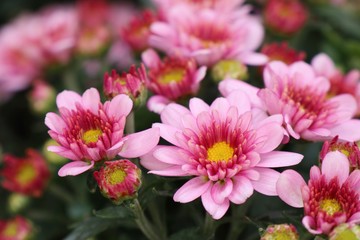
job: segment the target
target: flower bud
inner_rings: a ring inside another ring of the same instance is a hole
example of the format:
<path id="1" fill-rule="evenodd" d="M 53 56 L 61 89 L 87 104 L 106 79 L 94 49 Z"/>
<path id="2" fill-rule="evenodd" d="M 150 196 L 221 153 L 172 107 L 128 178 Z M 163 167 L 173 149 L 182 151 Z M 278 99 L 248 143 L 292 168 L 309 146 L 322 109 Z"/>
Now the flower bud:
<path id="1" fill-rule="evenodd" d="M 329 236 L 329 240 L 356 240 L 360 239 L 360 226 L 355 224 L 344 223 L 339 225 L 331 232 Z"/>
<path id="2" fill-rule="evenodd" d="M 236 60 L 225 59 L 227 60 L 222 60 L 215 64 L 212 69 L 211 72 L 213 79 L 217 82 L 218 82 L 226 78 L 230 78 L 242 80 L 246 80 L 248 77 L 247 66 Z"/>
<path id="3" fill-rule="evenodd" d="M 299 236 L 296 229 L 293 225 L 289 224 L 278 224 L 276 225 L 269 225 L 266 229 L 264 233 L 262 235 L 260 240 L 277 240 L 281 239 L 292 240 L 298 240 L 299 238 Z"/>
<path id="4" fill-rule="evenodd" d="M 94 171 L 93 175 L 103 196 L 110 199 L 114 204 L 119 204 L 126 200 L 132 199 L 137 197 L 137 192 L 141 184 L 141 171 L 135 164 L 128 160 L 124 159 L 120 160 L 110 161 L 105 162 L 105 165 L 101 167 L 99 171 Z"/>
<path id="5" fill-rule="evenodd" d="M 55 104 L 55 102 L 56 92 L 54 88 L 44 81 L 40 80 L 35 80 L 33 83 L 33 87 L 28 96 L 30 106 L 34 112 L 39 114 L 43 114 L 51 110 Z"/>

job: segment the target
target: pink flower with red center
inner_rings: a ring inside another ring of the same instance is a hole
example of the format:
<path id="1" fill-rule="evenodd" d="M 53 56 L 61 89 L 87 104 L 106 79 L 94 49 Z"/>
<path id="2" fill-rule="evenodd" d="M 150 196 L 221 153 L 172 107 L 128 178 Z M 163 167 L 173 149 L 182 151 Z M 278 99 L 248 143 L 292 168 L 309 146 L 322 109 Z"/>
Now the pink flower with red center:
<path id="1" fill-rule="evenodd" d="M 121 35 L 124 41 L 128 44 L 129 44 L 132 49 L 137 52 L 140 52 L 144 50 L 149 47 L 148 41 L 150 34 L 150 25 L 157 20 L 158 17 L 150 10 L 147 9 L 142 12 L 140 16 L 134 16 L 134 18 L 130 22 L 127 27 L 126 27 L 121 31 Z"/>
<path id="2" fill-rule="evenodd" d="M 343 94 L 328 98 L 328 93 L 330 86 L 328 79 L 316 75 L 313 68 L 305 62 L 296 62 L 290 65 L 278 61 L 274 61 L 267 64 L 264 70 L 264 78 L 265 88 L 259 89 L 246 83 L 231 79 L 227 79 L 221 82 L 219 88 L 222 94 L 226 96 L 235 89 L 240 89 L 251 98 L 253 106 L 271 115 L 276 114 L 282 114 L 284 118 L 284 124 L 289 135 L 297 139 L 301 138 L 314 141 L 321 141 L 331 139 L 337 135 L 343 140 L 350 141 L 356 141 L 360 139 L 360 133 L 352 130 L 360 127 L 360 121 L 353 118 L 355 114 L 357 107 L 355 99 L 349 94 Z"/>
<path id="3" fill-rule="evenodd" d="M 133 158 L 143 155 L 150 151 L 159 142 L 159 130 L 154 128 L 124 136 L 124 130 L 126 119 L 132 108 L 133 103 L 127 95 L 121 94 L 114 97 L 111 101 L 106 101 L 103 105 L 100 101 L 99 93 L 94 87 L 85 91 L 82 96 L 72 91 L 63 91 L 57 97 L 57 104 L 60 115 L 52 112 L 46 114 L 45 123 L 50 129 L 48 134 L 61 146 L 51 146 L 47 149 L 73 161 L 60 168 L 58 176 L 77 175 L 86 171 L 93 167 L 95 162 L 112 159 L 118 154 L 124 157 Z"/>
<path id="4" fill-rule="evenodd" d="M 299 52 L 294 49 L 290 47 L 289 47 L 287 42 L 283 42 L 277 43 L 279 42 L 276 42 L 272 43 L 266 44 L 261 48 L 261 53 L 265 54 L 269 59 L 269 61 L 273 61 L 276 60 L 281 61 L 289 65 L 297 61 L 302 61 L 305 59 L 306 55 L 303 51 Z"/>
<path id="5" fill-rule="evenodd" d="M 352 95 L 356 98 L 357 104 L 357 115 L 360 115 L 360 71 L 355 69 L 350 71 L 345 75 L 337 68 L 332 60 L 329 56 L 324 53 L 320 53 L 312 59 L 311 63 L 317 75 L 325 77 L 329 79 L 331 86 L 330 85 L 329 95 L 338 95 L 343 93 L 347 93 Z"/>
<path id="6" fill-rule="evenodd" d="M 323 163 L 322 162 L 325 157 L 329 152 L 338 151 L 344 154 L 348 159 L 350 164 L 350 168 L 351 170 L 356 169 L 360 169 L 360 151 L 358 145 L 354 142 L 340 141 L 337 136 L 330 141 L 325 141 L 322 147 L 320 154 L 320 163 Z"/>
<path id="7" fill-rule="evenodd" d="M 26 157 L 17 157 L 10 154 L 4 154 L 4 168 L 1 170 L 0 175 L 4 178 L 1 183 L 2 187 L 10 191 L 19 193 L 25 195 L 36 197 L 40 197 L 46 186 L 50 177 L 50 172 L 48 168 L 47 164 L 44 159 L 36 150 L 32 149 L 28 149 L 26 152 Z"/>
<path id="8" fill-rule="evenodd" d="M 190 99 L 190 110 L 178 104 L 171 103 L 162 111 L 161 116 L 162 123 L 156 123 L 152 126 L 160 128 L 160 136 L 175 146 L 158 146 L 151 152 L 141 158 L 141 164 L 149 169 L 151 173 L 163 176 L 191 176 L 190 180 L 183 185 L 174 195 L 174 200 L 183 203 L 190 202 L 200 197 L 207 212 L 215 219 L 220 219 L 227 211 L 231 202 L 237 204 L 242 204 L 252 195 L 254 190 L 266 195 L 276 195 L 275 183 L 280 173 L 269 168 L 274 167 L 290 166 L 300 162 L 303 156 L 297 153 L 274 151 L 279 145 L 283 138 L 283 131 L 280 115 L 268 117 L 260 120 L 251 109 L 249 100 L 242 94 L 235 92 L 226 98 L 218 98 L 209 106 L 203 100 L 196 98 Z"/>
<path id="9" fill-rule="evenodd" d="M 166 57 L 161 60 L 157 53 L 154 50 L 150 49 L 142 53 L 142 60 L 149 69 L 148 74 L 148 78 L 146 82 L 147 87 L 155 94 L 148 101 L 148 108 L 156 113 L 160 113 L 166 105 L 173 101 L 176 101 L 189 96 L 194 95 L 198 92 L 200 86 L 200 82 L 204 79 L 207 67 L 203 66 L 199 68 L 198 67 L 195 60 L 191 58 L 179 57 L 181 56 Z"/>
<path id="10" fill-rule="evenodd" d="M 124 72 L 120 75 L 114 70 L 112 70 L 111 75 L 105 72 L 103 86 L 105 95 L 109 98 L 112 98 L 120 94 L 125 94 L 131 97 L 131 99 L 135 102 L 140 96 L 142 94 L 146 91 L 145 87 L 145 83 L 147 79 L 146 71 L 144 65 L 142 65 L 137 70 L 133 64 L 130 68 L 129 72 Z"/>
<path id="11" fill-rule="evenodd" d="M 150 46 L 156 48 L 165 52 L 169 55 L 180 55 L 195 58 L 199 65 L 213 65 L 218 61 L 224 59 L 236 59 L 246 64 L 260 65 L 265 63 L 267 59 L 264 55 L 254 52 L 260 45 L 263 39 L 264 33 L 263 28 L 258 18 L 249 14 L 251 9 L 247 7 L 240 8 L 236 11 L 226 12 L 221 13 L 209 8 L 194 9 L 185 5 L 181 5 L 168 10 L 167 22 L 156 22 L 151 25 L 150 29 L 152 33 L 149 39 Z"/>
<path id="12" fill-rule="evenodd" d="M 5 240 L 21 240 L 30 239 L 30 238 L 33 234 L 34 230 L 32 225 L 28 220 L 21 216 L 16 216 L 11 219 L 5 220 L 0 220 L 0 239 Z"/>
<path id="13" fill-rule="evenodd" d="M 302 222 L 309 232 L 316 234 L 328 234 L 337 226 L 343 223 L 360 223 L 360 170 L 354 170 L 349 176 L 349 162 L 345 155 L 337 151 L 333 152 L 329 152 L 325 157 L 322 163 L 321 170 L 316 166 L 313 166 L 310 171 L 310 179 L 307 184 L 299 173 L 293 170 L 285 170 L 280 176 L 276 185 L 277 191 L 281 199 L 292 207 L 301 208 L 303 207 L 305 216 L 303 217 Z"/>
<path id="14" fill-rule="evenodd" d="M 93 174 L 98 184 L 100 190 L 103 195 L 111 200 L 116 204 L 119 204 L 126 200 L 135 198 L 137 196 L 137 192 L 140 187 L 141 183 L 141 170 L 133 163 L 125 159 L 121 159 L 123 160 L 109 161 L 105 162 L 105 165 L 101 167 L 99 171 L 95 171 Z"/>
<path id="15" fill-rule="evenodd" d="M 306 22 L 308 18 L 308 11 L 302 2 L 297 0 L 267 0 L 264 10 L 264 14 L 265 24 L 271 29 L 278 33 L 287 35 L 291 35 L 296 33 L 302 29 Z"/>

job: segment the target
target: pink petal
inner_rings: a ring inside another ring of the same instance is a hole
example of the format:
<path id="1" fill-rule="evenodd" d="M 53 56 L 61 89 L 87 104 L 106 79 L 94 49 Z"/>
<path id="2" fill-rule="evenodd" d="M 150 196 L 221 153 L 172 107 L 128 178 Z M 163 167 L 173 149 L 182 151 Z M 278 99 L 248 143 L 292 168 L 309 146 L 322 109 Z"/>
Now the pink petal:
<path id="1" fill-rule="evenodd" d="M 321 232 L 323 231 L 319 228 L 316 230 L 314 229 L 316 225 L 316 224 L 313 218 L 309 216 L 305 216 L 304 218 L 303 216 L 302 222 L 305 228 L 311 233 L 315 235 L 323 233 Z"/>
<path id="2" fill-rule="evenodd" d="M 205 111 L 205 112 L 209 111 L 210 108 L 208 104 L 205 103 L 202 99 L 196 98 L 191 98 L 189 102 L 189 108 L 192 114 L 196 117 L 200 114 L 200 113 Z"/>
<path id="3" fill-rule="evenodd" d="M 256 131 L 257 140 L 258 144 L 256 147 L 256 151 L 260 153 L 264 153 L 269 152 L 273 150 L 280 145 L 284 135 L 283 128 L 276 122 L 270 122 L 268 123 L 263 125 L 259 127 Z"/>
<path id="4" fill-rule="evenodd" d="M 340 185 L 341 185 L 345 182 L 349 175 L 349 161 L 345 155 L 338 151 L 334 151 L 326 154 L 325 158 L 323 160 L 321 167 L 321 171 L 327 181 L 328 182 L 334 178 L 337 177 L 339 181 Z"/>
<path id="5" fill-rule="evenodd" d="M 127 158 L 133 158 L 141 156 L 149 152 L 158 144 L 160 136 L 160 132 L 158 128 L 151 128 L 140 132 L 134 133 L 127 136 L 123 146 L 120 152 L 119 153 L 120 156 Z"/>
<path id="6" fill-rule="evenodd" d="M 141 55 L 142 62 L 149 68 L 151 69 L 157 67 L 157 66 L 160 62 L 161 61 L 157 53 L 152 49 L 146 49 Z"/>
<path id="7" fill-rule="evenodd" d="M 75 176 L 80 174 L 90 169 L 94 166 L 94 162 L 93 161 L 90 163 L 82 161 L 75 161 L 68 163 L 62 167 L 61 168 L 58 172 L 58 174 L 60 177 L 69 176 Z"/>
<path id="8" fill-rule="evenodd" d="M 201 176 L 202 177 L 197 177 L 192 179 L 185 183 L 182 187 L 178 189 L 173 197 L 174 201 L 184 203 L 190 202 L 201 196 L 204 192 L 208 190 L 211 184 L 211 181 L 206 180 L 205 178 Z"/>
<path id="9" fill-rule="evenodd" d="M 262 100 L 263 104 L 267 110 L 267 111 L 271 114 L 269 115 L 282 113 L 281 106 L 279 98 L 276 94 L 276 93 L 271 90 L 266 88 L 267 89 L 260 89 L 257 94 L 260 99 Z"/>
<path id="10" fill-rule="evenodd" d="M 219 97 L 220 98 L 216 98 L 212 103 L 210 107 L 210 109 L 215 110 L 218 112 L 220 117 L 222 118 L 226 117 L 229 107 L 229 103 L 225 98 Z"/>
<path id="11" fill-rule="evenodd" d="M 243 93 L 245 92 L 239 91 L 233 91 L 228 95 L 226 99 L 229 101 L 230 105 L 234 106 L 237 108 L 239 116 L 240 115 L 251 110 L 251 104 L 246 94 Z"/>
<path id="12" fill-rule="evenodd" d="M 163 96 L 159 95 L 154 95 L 149 98 L 147 102 L 147 107 L 149 110 L 158 114 L 161 114 L 167 105 L 171 103 L 171 101 L 167 98 Z"/>
<path id="13" fill-rule="evenodd" d="M 177 166 L 171 166 L 167 168 L 156 170 L 152 170 L 148 172 L 154 174 L 156 175 L 165 176 L 187 176 L 189 175 L 188 172 L 183 170 L 181 166 Z"/>
<path id="14" fill-rule="evenodd" d="M 128 96 L 124 94 L 119 94 L 112 99 L 108 106 L 107 111 L 106 111 L 108 116 L 113 116 L 117 119 L 119 119 L 123 116 L 127 116 L 130 112 L 133 106 L 133 103 L 129 96 Z"/>
<path id="15" fill-rule="evenodd" d="M 263 75 L 264 77 L 264 81 L 266 88 L 272 89 L 276 88 L 278 84 L 281 84 L 279 76 L 284 76 L 284 77 L 288 75 L 288 67 L 284 62 L 278 61 L 272 61 L 265 66 Z"/>
<path id="16" fill-rule="evenodd" d="M 276 183 L 280 175 L 280 173 L 274 170 L 265 168 L 254 168 L 254 170 L 258 171 L 260 175 L 260 179 L 256 181 L 252 181 L 252 184 L 255 190 L 265 195 L 271 196 L 275 196 L 277 195 L 276 188 Z"/>
<path id="17" fill-rule="evenodd" d="M 261 159 L 259 163 L 256 165 L 259 167 L 282 167 L 295 165 L 299 163 L 302 160 L 304 156 L 300 154 L 291 152 L 279 151 L 272 151 L 272 152 L 261 154 Z"/>
<path id="18" fill-rule="evenodd" d="M 300 84 L 304 86 L 314 84 L 315 74 L 313 68 L 308 64 L 302 61 L 299 61 L 294 63 L 289 66 L 289 72 L 290 78 L 296 78 L 294 79 L 296 82 L 296 84 L 302 83 Z M 301 78 L 302 82 L 300 82 L 295 80 L 300 80 Z"/>
<path id="19" fill-rule="evenodd" d="M 331 131 L 331 136 L 335 136 L 338 135 L 340 140 L 341 139 L 347 141 L 353 142 L 354 141 L 359 141 L 360 139 L 360 131 L 354 131 L 354 129 L 360 129 L 360 120 L 356 119 L 352 119 L 352 120 L 347 121 L 340 124 L 330 129 Z"/>
<path id="20" fill-rule="evenodd" d="M 47 149 L 48 151 L 53 152 L 59 155 L 72 160 L 77 161 L 81 159 L 72 151 L 68 149 L 61 146 L 49 146 Z"/>
<path id="21" fill-rule="evenodd" d="M 225 200 L 224 203 L 220 204 L 216 204 L 212 198 L 210 190 L 206 190 L 201 196 L 202 203 L 207 212 L 215 219 L 219 219 L 224 216 L 230 205 L 230 204 L 229 200 Z"/>
<path id="22" fill-rule="evenodd" d="M 154 157 L 158 159 L 162 162 L 169 164 L 176 165 L 181 165 L 186 163 L 189 157 L 183 150 L 177 147 L 171 146 L 158 146 L 154 151 L 153 153 Z"/>
<path id="23" fill-rule="evenodd" d="M 62 118 L 58 115 L 52 112 L 50 112 L 46 114 L 45 121 L 45 125 L 57 133 L 62 133 L 64 128 L 66 128 L 66 125 Z"/>
<path id="24" fill-rule="evenodd" d="M 360 223 L 360 212 L 357 212 L 351 216 L 348 220 L 349 223 L 356 223 L 356 224 Z"/>
<path id="25" fill-rule="evenodd" d="M 237 58 L 247 65 L 251 65 L 256 66 L 263 65 L 268 62 L 269 58 L 265 55 L 260 53 L 250 52 L 244 52 L 246 53 L 241 53 Z"/>
<path id="26" fill-rule="evenodd" d="M 354 190 L 360 195 L 360 170 L 356 169 L 354 170 L 353 170 L 347 180 L 348 184 L 349 182 L 350 188 L 352 188 Z"/>
<path id="27" fill-rule="evenodd" d="M 176 133 L 180 132 L 180 129 L 177 128 L 172 126 L 160 123 L 155 123 L 151 126 L 154 128 L 159 128 L 160 130 L 160 136 L 172 144 L 178 146 L 180 146 L 180 143 L 176 137 Z"/>
<path id="28" fill-rule="evenodd" d="M 59 109 L 63 107 L 68 109 L 75 110 L 76 108 L 75 102 L 76 103 L 80 103 L 82 102 L 81 97 L 79 94 L 73 91 L 63 90 L 65 91 L 63 91 L 57 95 L 56 102 L 56 103 Z"/>
<path id="29" fill-rule="evenodd" d="M 154 157 L 153 153 L 157 148 L 156 146 L 153 150 L 146 154 L 140 157 L 140 164 L 149 170 L 162 170 L 168 168 L 172 166 L 171 164 L 168 164 L 158 160 L 158 159 Z"/>
<path id="30" fill-rule="evenodd" d="M 195 83 L 199 83 L 204 79 L 206 74 L 207 68 L 206 66 L 201 66 L 203 67 L 200 67 L 197 71 L 195 75 Z"/>
<path id="31" fill-rule="evenodd" d="M 211 191 L 212 199 L 218 204 L 222 204 L 228 197 L 231 193 L 233 189 L 233 184 L 232 180 L 227 178 L 228 179 L 224 179 L 224 181 L 218 181 L 212 186 Z"/>
<path id="32" fill-rule="evenodd" d="M 297 172 L 293 170 L 286 170 L 280 174 L 280 176 L 276 184 L 276 189 L 277 193 L 282 200 L 288 204 L 293 207 L 299 208 L 303 207 L 302 189 L 306 184 L 304 180 L 301 175 Z"/>
<path id="33" fill-rule="evenodd" d="M 183 128 L 182 121 L 181 117 L 187 114 L 190 114 L 189 110 L 181 105 L 174 103 L 172 103 L 168 105 L 167 106 L 161 113 L 161 121 L 165 124 L 181 129 Z"/>
<path id="34" fill-rule="evenodd" d="M 336 115 L 337 115 L 336 119 L 337 123 L 346 121 L 351 119 L 355 114 L 357 110 L 357 104 L 355 99 L 352 95 L 348 94 L 340 94 L 329 99 L 329 104 L 333 104 L 338 107 L 337 108 Z"/>
<path id="35" fill-rule="evenodd" d="M 312 59 L 311 64 L 315 70 L 316 74 L 319 75 L 324 76 L 329 78 L 330 77 L 337 71 L 333 61 L 332 61 L 328 55 L 324 53 L 319 53 L 321 54 L 318 54 Z"/>
<path id="36" fill-rule="evenodd" d="M 233 189 L 231 193 L 228 197 L 230 201 L 236 204 L 241 204 L 245 202 L 253 193 L 253 187 L 250 181 L 250 180 L 243 176 L 235 176 L 233 179 Z"/>
<path id="37" fill-rule="evenodd" d="M 82 103 L 85 108 L 90 110 L 92 113 L 97 114 L 98 112 L 100 101 L 100 96 L 98 90 L 94 88 L 89 88 L 91 89 L 86 90 L 83 95 L 82 98 Z"/>

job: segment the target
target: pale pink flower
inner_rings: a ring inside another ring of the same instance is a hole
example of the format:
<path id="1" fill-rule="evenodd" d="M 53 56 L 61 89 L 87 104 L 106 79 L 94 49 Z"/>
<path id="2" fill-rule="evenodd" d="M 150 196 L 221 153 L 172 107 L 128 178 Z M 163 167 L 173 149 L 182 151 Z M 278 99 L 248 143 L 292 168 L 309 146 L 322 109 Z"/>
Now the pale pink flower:
<path id="1" fill-rule="evenodd" d="M 277 191 L 281 199 L 292 207 L 300 208 L 304 207 L 304 215 L 302 222 L 306 229 L 313 234 L 328 234 L 337 226 L 343 223 L 360 223 L 360 170 L 354 170 L 349 176 L 349 161 L 345 155 L 337 151 L 327 153 L 322 163 L 321 170 L 317 166 L 313 166 L 310 171 L 310 179 L 307 184 L 299 173 L 293 170 L 287 170 L 281 173 L 276 185 Z"/>
<path id="2" fill-rule="evenodd" d="M 82 96 L 72 91 L 63 91 L 57 97 L 57 104 L 60 115 L 51 112 L 46 115 L 45 124 L 50 128 L 49 135 L 61 146 L 51 146 L 47 149 L 73 161 L 62 167 L 59 171 L 59 176 L 73 175 L 77 175 L 93 167 L 95 162 L 112 159 L 118 154 L 123 157 L 130 158 L 138 157 L 147 153 L 158 143 L 159 137 L 159 130 L 154 128 L 124 136 L 124 128 L 126 119 L 132 108 L 133 104 L 130 98 L 126 95 L 121 94 L 114 97 L 111 101 L 106 101 L 103 105 L 100 101 L 99 93 L 94 87 L 86 91 Z"/>
<path id="3" fill-rule="evenodd" d="M 330 95 L 336 95 L 344 93 L 348 93 L 352 95 L 356 98 L 357 106 L 357 115 L 360 115 L 360 71 L 356 69 L 352 70 L 345 74 L 342 73 L 341 70 L 336 67 L 332 59 L 328 55 L 324 53 L 320 53 L 312 59 L 311 64 L 315 71 L 316 75 L 325 77 L 329 79 L 331 85 L 329 92 Z"/>
<path id="4" fill-rule="evenodd" d="M 30 239 L 33 237 L 36 230 L 32 224 L 29 220 L 19 215 L 10 219 L 2 220 L 0 220 L 0 239 L 5 240 L 23 240 Z"/>
<path id="5" fill-rule="evenodd" d="M 260 46 L 264 36 L 264 31 L 259 18 L 249 14 L 251 8 L 244 6 L 236 11 L 226 12 L 219 12 L 213 9 L 208 8 L 194 9 L 185 5 L 180 5 L 179 7 L 168 9 L 167 22 L 156 22 L 151 25 L 150 29 L 152 33 L 149 39 L 150 46 L 156 48 L 165 52 L 169 55 L 181 55 L 195 58 L 199 65 L 212 65 L 218 61 L 224 59 L 237 59 L 246 64 L 260 65 L 265 63 L 267 59 L 265 55 L 253 52 Z"/>
<path id="6" fill-rule="evenodd" d="M 149 69 L 146 84 L 147 86 L 155 95 L 150 98 L 147 105 L 150 110 L 157 113 L 161 113 L 165 106 L 170 103 L 186 97 L 194 95 L 198 92 L 201 82 L 205 76 L 207 67 L 203 66 L 199 68 L 198 67 L 194 59 L 179 56 L 167 57 L 161 59 L 153 49 L 149 49 L 142 53 L 142 60 Z"/>
<path id="7" fill-rule="evenodd" d="M 284 124 L 289 134 L 296 139 L 302 138 L 307 140 L 320 141 L 331 139 L 339 134 L 339 139 L 350 141 L 356 141 L 360 139 L 360 133 L 352 130 L 360 128 L 360 121 L 353 118 L 355 114 L 357 107 L 355 99 L 349 94 L 343 94 L 328 98 L 328 93 L 330 86 L 328 79 L 316 75 L 313 68 L 308 64 L 304 62 L 296 62 L 290 65 L 277 61 L 269 62 L 264 71 L 264 78 L 265 88 L 259 89 L 246 83 L 230 79 L 226 79 L 220 84 L 219 89 L 225 96 L 235 89 L 240 89 L 246 93 L 251 99 L 253 105 L 270 115 L 277 114 L 282 114 L 284 118 Z"/>
<path id="8" fill-rule="evenodd" d="M 180 105 L 172 103 L 165 108 L 161 114 L 162 123 L 156 123 L 152 126 L 160 128 L 160 136 L 175 146 L 157 146 L 152 152 L 141 157 L 141 164 L 149 169 L 151 173 L 163 176 L 191 176 L 190 180 L 183 185 L 174 195 L 174 200 L 183 203 L 190 202 L 200 197 L 207 212 L 215 219 L 222 218 L 227 211 L 231 202 L 238 204 L 242 204 L 252 195 L 254 190 L 266 195 L 276 195 L 275 184 L 279 175 L 277 171 L 269 168 L 294 165 L 300 162 L 303 156 L 297 153 L 274 151 L 279 145 L 283 138 L 283 132 L 280 115 L 268 117 L 260 121 L 256 121 L 257 118 L 251 109 L 249 100 L 242 94 L 235 92 L 226 98 L 218 98 L 209 106 L 202 100 L 194 97 L 190 101 L 190 110 Z"/>

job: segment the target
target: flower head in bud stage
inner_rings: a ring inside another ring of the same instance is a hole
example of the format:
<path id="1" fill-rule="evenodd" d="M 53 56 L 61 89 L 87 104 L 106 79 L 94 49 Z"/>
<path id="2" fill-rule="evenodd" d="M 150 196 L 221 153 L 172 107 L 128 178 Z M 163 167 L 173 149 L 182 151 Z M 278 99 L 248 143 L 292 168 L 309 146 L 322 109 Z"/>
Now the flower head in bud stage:
<path id="1" fill-rule="evenodd" d="M 33 82 L 33 87 L 28 96 L 29 101 L 30 105 L 34 112 L 41 114 L 43 114 L 46 112 L 55 105 L 55 101 L 56 93 L 54 88 L 43 80 L 38 79 L 34 81 Z"/>
<path id="2" fill-rule="evenodd" d="M 320 153 L 320 162 L 321 164 L 323 160 L 328 152 L 331 152 L 338 151 L 342 153 L 348 158 L 350 166 L 350 170 L 356 169 L 360 169 L 360 151 L 358 145 L 354 142 L 340 141 L 337 136 L 330 141 L 325 141 L 323 145 L 322 149 Z"/>
<path id="3" fill-rule="evenodd" d="M 298 0 L 267 0 L 264 10 L 264 14 L 265 24 L 271 29 L 276 32 L 280 34 L 291 35 L 296 33 L 302 29 L 308 18 L 308 11 L 302 2 Z"/>
<path id="4" fill-rule="evenodd" d="M 354 170 L 349 176 L 349 162 L 345 155 L 337 151 L 327 153 L 323 160 L 321 170 L 317 166 L 313 166 L 310 171 L 310 179 L 307 184 L 299 173 L 293 170 L 287 170 L 282 173 L 277 183 L 277 191 L 281 199 L 292 207 L 300 208 L 304 208 L 304 215 L 302 222 L 309 232 L 313 234 L 324 234 L 328 235 L 335 227 L 343 223 L 360 223 L 360 170 Z"/>
<path id="5" fill-rule="evenodd" d="M 59 171 L 59 176 L 73 175 L 77 175 L 90 169 L 94 166 L 95 162 L 112 159 L 118 154 L 124 157 L 131 158 L 138 157 L 150 151 L 159 142 L 159 130 L 154 128 L 124 136 L 124 129 L 126 118 L 132 109 L 133 103 L 127 95 L 121 94 L 114 97 L 111 101 L 106 101 L 103 105 L 100 101 L 100 97 L 99 93 L 94 87 L 85 91 L 82 96 L 72 91 L 63 91 L 57 97 L 57 105 L 59 109 L 60 115 L 51 112 L 46 115 L 45 123 L 50 129 L 48 133 L 60 146 L 51 146 L 47 149 L 71 160 L 71 162 L 63 166 Z"/>
<path id="6" fill-rule="evenodd" d="M 134 164 L 128 160 L 122 159 L 123 160 L 106 161 L 104 165 L 97 171 L 93 173 L 95 179 L 101 192 L 104 196 L 108 198 L 116 204 L 119 204 L 125 200 L 132 199 L 137 196 L 137 192 L 141 184 L 141 170 Z"/>
<path id="7" fill-rule="evenodd" d="M 210 66 L 223 59 L 237 59 L 245 64 L 258 65 L 264 64 L 267 60 L 266 56 L 254 52 L 262 42 L 264 33 L 263 28 L 258 18 L 250 14 L 251 9 L 248 7 L 241 7 L 238 11 L 222 12 L 207 8 L 194 9 L 185 5 L 181 5 L 168 10 L 167 18 L 167 22 L 157 21 L 151 25 L 151 34 L 149 40 L 150 46 L 156 48 L 165 52 L 169 55 L 181 55 L 194 58 L 199 65 L 203 65 Z"/>
<path id="8" fill-rule="evenodd" d="M 28 149 L 26 152 L 26 157 L 20 158 L 14 156 L 9 154 L 5 154 L 4 159 L 4 167 L 0 173 L 0 174 L 4 179 L 1 184 L 5 189 L 18 193 L 35 197 L 38 197 L 42 195 L 42 193 L 46 186 L 50 176 L 50 173 L 47 164 L 42 156 L 38 152 L 33 149 Z"/>
<path id="9" fill-rule="evenodd" d="M 207 67 L 203 66 L 198 68 L 194 59 L 182 57 L 166 57 L 161 60 L 157 53 L 153 49 L 149 49 L 142 53 L 142 60 L 148 68 L 148 78 L 146 82 L 147 87 L 155 94 L 149 99 L 147 104 L 149 109 L 157 113 L 160 113 L 166 105 L 173 101 L 176 101 L 182 98 L 196 94 L 200 86 L 200 82 L 204 79 Z"/>
<path id="10" fill-rule="evenodd" d="M 272 61 L 265 66 L 264 71 L 264 80 L 265 88 L 259 89 L 244 82 L 228 79 L 221 82 L 219 88 L 222 94 L 226 96 L 236 89 L 240 89 L 250 97 L 253 105 L 271 115 L 276 114 L 282 114 L 284 118 L 284 124 L 289 135 L 297 139 L 300 138 L 313 141 L 322 141 L 331 139 L 337 135 L 343 140 L 350 141 L 356 141 L 360 139 L 360 132 L 352 130 L 360 128 L 360 120 L 353 119 L 357 108 L 355 99 L 349 94 L 342 94 L 329 98 L 328 93 L 330 86 L 328 79 L 316 75 L 313 68 L 308 64 L 304 62 L 298 62 L 288 65 L 279 61 Z"/>
<path id="11" fill-rule="evenodd" d="M 341 94 L 346 93 L 350 94 L 355 97 L 357 104 L 357 115 L 360 115 L 360 71 L 355 69 L 350 71 L 346 74 L 343 74 L 340 69 L 338 69 L 333 61 L 329 56 L 324 53 L 320 53 L 313 58 L 311 62 L 316 74 L 319 76 L 322 76 L 328 78 L 330 82 L 330 89 L 328 94 L 331 96 L 335 96 Z"/>
<path id="12" fill-rule="evenodd" d="M 338 225 L 329 235 L 329 240 L 356 240 L 360 239 L 360 226 L 355 224 L 346 223 Z"/>
<path id="13" fill-rule="evenodd" d="M 289 47 L 287 42 L 283 42 L 279 43 L 278 42 L 274 42 L 274 43 L 265 44 L 261 49 L 261 53 L 265 54 L 269 59 L 269 61 L 277 61 L 275 60 L 281 61 L 287 64 L 291 64 L 297 61 L 302 61 L 304 60 L 306 55 L 305 52 L 298 52 L 294 49 L 290 47 Z"/>
<path id="14" fill-rule="evenodd" d="M 266 195 L 276 195 L 275 186 L 279 173 L 269 168 L 294 165 L 300 162 L 303 156 L 296 153 L 277 151 L 273 151 L 282 142 L 284 129 L 281 126 L 281 116 L 262 117 L 251 111 L 250 102 L 243 93 L 235 92 L 226 98 L 218 98 L 209 106 L 203 100 L 196 98 L 190 99 L 190 109 L 174 103 L 169 104 L 161 113 L 162 123 L 156 123 L 152 126 L 160 128 L 160 136 L 175 146 L 158 146 L 151 152 L 141 157 L 141 164 L 155 174 L 163 176 L 191 176 L 190 180 L 183 185 L 174 195 L 174 200 L 183 203 L 190 202 L 200 197 L 207 212 L 215 219 L 219 219 L 224 216 L 230 206 L 230 202 L 237 204 L 242 204 L 252 195 L 254 190 Z"/>
<path id="15" fill-rule="evenodd" d="M 261 237 L 260 240 L 299 240 L 299 236 L 295 227 L 291 224 L 278 224 L 276 225 L 269 225 L 264 232 Z"/>
<path id="16" fill-rule="evenodd" d="M 246 80 L 248 76 L 247 67 L 239 61 L 235 60 L 225 59 L 227 60 L 222 60 L 217 63 L 212 67 L 211 71 L 213 79 L 217 82 L 218 82 L 226 78 L 229 78 L 242 80 Z"/>
<path id="17" fill-rule="evenodd" d="M 6 220 L 0 220 L 0 239 L 5 240 L 25 240 L 30 239 L 31 235 L 32 237 L 34 232 L 32 224 L 26 219 L 25 218 L 20 216 L 19 216 L 14 217 L 14 218 Z"/>
<path id="18" fill-rule="evenodd" d="M 126 94 L 132 99 L 134 103 L 136 103 L 144 99 L 146 94 L 145 82 L 147 81 L 147 77 L 145 68 L 142 64 L 137 70 L 133 64 L 128 72 L 124 72 L 120 75 L 114 70 L 112 70 L 111 75 L 105 72 L 103 86 L 105 95 L 110 99 L 120 94 Z"/>
<path id="19" fill-rule="evenodd" d="M 148 41 L 150 34 L 150 27 L 152 23 L 156 21 L 158 17 L 151 11 L 149 10 L 144 10 L 141 15 L 142 16 L 134 16 L 134 18 L 130 22 L 127 27 L 124 28 L 121 33 L 123 40 L 136 52 L 140 52 L 144 50 L 149 47 Z"/>

